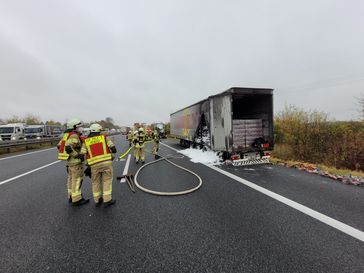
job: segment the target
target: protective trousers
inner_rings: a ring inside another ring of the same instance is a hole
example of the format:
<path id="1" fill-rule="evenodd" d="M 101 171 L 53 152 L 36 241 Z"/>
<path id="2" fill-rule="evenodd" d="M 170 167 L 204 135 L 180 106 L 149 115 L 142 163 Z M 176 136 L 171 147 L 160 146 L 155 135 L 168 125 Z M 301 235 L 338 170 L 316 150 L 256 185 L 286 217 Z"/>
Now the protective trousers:
<path id="1" fill-rule="evenodd" d="M 112 198 L 112 186 L 113 174 L 113 170 L 112 166 L 97 166 L 97 164 L 91 166 L 91 173 L 92 189 L 94 201 L 96 203 L 98 203 L 100 198 L 103 197 L 103 201 L 106 202 L 110 201 Z"/>
<path id="2" fill-rule="evenodd" d="M 79 164 L 77 165 L 68 167 L 68 171 L 70 176 L 71 186 L 71 193 L 72 201 L 73 203 L 78 201 L 81 200 L 82 196 L 81 188 L 83 179 L 83 164 Z"/>
<path id="3" fill-rule="evenodd" d="M 142 147 L 137 147 L 136 150 L 137 151 L 136 156 L 136 161 L 139 161 L 141 159 L 143 162 L 145 159 L 144 146 L 140 146 Z"/>
<path id="4" fill-rule="evenodd" d="M 69 168 L 67 165 L 66 169 L 67 167 L 67 187 L 68 199 L 71 200 L 72 200 L 72 185 L 71 174 L 69 170 Z"/>
<path id="5" fill-rule="evenodd" d="M 159 151 L 159 146 L 160 146 L 159 142 L 154 141 L 153 152 L 154 155 L 158 153 L 157 152 Z"/>

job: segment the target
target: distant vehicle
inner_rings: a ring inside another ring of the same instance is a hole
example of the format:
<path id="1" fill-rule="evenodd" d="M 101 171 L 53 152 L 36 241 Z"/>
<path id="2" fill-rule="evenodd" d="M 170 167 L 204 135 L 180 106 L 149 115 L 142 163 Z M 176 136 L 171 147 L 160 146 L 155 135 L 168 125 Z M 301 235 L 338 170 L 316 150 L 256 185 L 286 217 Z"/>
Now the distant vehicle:
<path id="1" fill-rule="evenodd" d="M 88 136 L 90 132 L 90 128 L 83 128 L 82 132 L 82 136 L 88 137 L 86 136 Z"/>
<path id="2" fill-rule="evenodd" d="M 128 131 L 129 133 L 130 127 L 125 126 L 121 126 L 120 129 L 117 130 L 117 132 L 123 134 L 123 135 L 127 135 Z"/>
<path id="3" fill-rule="evenodd" d="M 261 88 L 249 88 L 233 87 L 222 93 L 208 97 L 208 98 L 171 114 L 171 135 L 179 139 L 181 145 L 187 147 L 194 146 L 207 147 L 213 150 L 221 153 L 224 160 L 229 159 L 235 160 L 246 159 L 256 160 L 265 157 L 269 157 L 269 153 L 263 151 L 274 149 L 273 137 L 273 89 Z"/>
<path id="4" fill-rule="evenodd" d="M 159 130 L 159 134 L 160 138 L 166 138 L 165 125 L 164 123 L 160 122 L 156 123 L 154 123 L 153 126 L 156 131 L 158 129 Z"/>
<path id="5" fill-rule="evenodd" d="M 20 140 L 23 139 L 24 139 L 24 128 L 26 128 L 26 125 L 22 123 L 13 123 L 15 124 L 0 125 L 0 141 Z"/>
<path id="6" fill-rule="evenodd" d="M 65 128 L 61 125 L 30 125 L 24 128 L 24 132 L 25 136 L 24 139 L 39 139 L 49 137 L 56 137 L 62 134 Z"/>

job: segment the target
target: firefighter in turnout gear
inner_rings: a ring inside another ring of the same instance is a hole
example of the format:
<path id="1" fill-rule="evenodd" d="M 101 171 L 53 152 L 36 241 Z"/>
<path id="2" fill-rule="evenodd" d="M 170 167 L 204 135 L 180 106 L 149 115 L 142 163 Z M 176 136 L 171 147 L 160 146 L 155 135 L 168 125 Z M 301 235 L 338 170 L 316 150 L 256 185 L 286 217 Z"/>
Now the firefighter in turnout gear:
<path id="1" fill-rule="evenodd" d="M 82 145 L 82 140 L 81 142 L 80 136 L 82 132 L 82 122 L 78 119 L 72 119 L 67 122 L 67 129 L 61 141 L 57 146 L 59 151 L 58 155 L 58 159 L 67 161 L 67 183 L 69 202 L 72 202 L 72 205 L 76 206 L 85 204 L 89 202 L 89 200 L 83 198 L 81 189 L 83 180 L 83 159 L 80 153 Z"/>
<path id="2" fill-rule="evenodd" d="M 127 135 L 127 139 L 129 142 L 129 147 L 133 146 L 132 145 L 133 139 L 133 135 L 131 130 L 130 130 Z"/>
<path id="3" fill-rule="evenodd" d="M 138 132 L 136 129 L 133 134 L 132 143 L 134 144 L 133 153 L 135 161 L 137 157 L 137 150 L 135 146 L 136 139 L 137 139 Z"/>
<path id="4" fill-rule="evenodd" d="M 68 161 L 66 160 L 69 158 L 69 154 L 65 152 L 65 144 L 69 137 L 71 132 L 72 132 L 72 128 L 69 128 L 67 125 L 67 128 L 62 137 L 62 138 L 57 145 L 58 153 L 58 160 Z M 71 177 L 68 166 L 66 163 L 67 179 L 67 190 L 68 198 L 69 202 L 72 202 L 72 195 L 71 197 L 72 190 Z"/>
<path id="5" fill-rule="evenodd" d="M 115 204 L 116 201 L 112 199 L 112 189 L 113 173 L 112 162 L 113 158 L 112 154 L 116 154 L 116 148 L 113 142 L 109 138 L 108 136 L 102 134 L 102 126 L 96 123 L 90 126 L 90 134 L 85 140 L 81 149 L 81 153 L 86 156 L 87 163 L 91 169 L 91 173 L 92 189 L 95 206 L 100 206 L 103 202 L 105 207 Z"/>
<path id="6" fill-rule="evenodd" d="M 141 160 L 144 165 L 145 159 L 144 149 L 146 138 L 143 128 L 139 128 L 139 129 L 134 139 L 135 152 L 136 160 L 136 164 L 138 164 L 140 160 Z"/>
<path id="7" fill-rule="evenodd" d="M 160 144 L 159 145 L 160 139 L 159 129 L 155 129 L 157 130 L 154 130 L 152 135 L 153 143 L 154 144 L 153 147 L 153 154 L 155 157 L 155 159 L 158 159 L 159 157 L 157 153 L 158 153 Z"/>

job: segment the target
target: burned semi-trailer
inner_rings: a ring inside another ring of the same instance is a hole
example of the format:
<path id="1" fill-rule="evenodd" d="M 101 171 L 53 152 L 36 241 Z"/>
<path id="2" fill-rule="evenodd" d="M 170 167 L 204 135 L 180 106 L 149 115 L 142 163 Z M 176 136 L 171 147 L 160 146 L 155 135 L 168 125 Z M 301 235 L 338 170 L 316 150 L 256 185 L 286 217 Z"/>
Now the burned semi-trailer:
<path id="1" fill-rule="evenodd" d="M 211 96 L 206 99 L 173 113 L 170 115 L 171 129 L 171 135 L 179 139 L 182 146 L 187 147 L 193 146 L 206 147 L 220 153 L 224 160 L 231 159 L 235 165 L 239 165 L 259 163 L 265 163 L 269 157 L 269 151 L 273 149 L 274 145 L 273 126 L 273 89 L 263 88 L 251 88 L 233 87 L 221 93 Z"/>

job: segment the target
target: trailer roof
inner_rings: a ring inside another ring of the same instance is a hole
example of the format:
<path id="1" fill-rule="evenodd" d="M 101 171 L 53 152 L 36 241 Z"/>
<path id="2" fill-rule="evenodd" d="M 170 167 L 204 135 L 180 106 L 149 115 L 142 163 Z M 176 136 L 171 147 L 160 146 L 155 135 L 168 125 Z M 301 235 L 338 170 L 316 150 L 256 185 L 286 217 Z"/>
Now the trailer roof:
<path id="1" fill-rule="evenodd" d="M 233 87 L 221 93 L 215 95 L 209 96 L 209 98 L 219 96 L 223 96 L 229 94 L 238 95 L 242 95 L 261 94 L 271 94 L 273 93 L 273 89 L 269 88 L 257 88 L 239 87 Z"/>
<path id="2" fill-rule="evenodd" d="M 210 98 L 211 98 L 219 96 L 232 95 L 241 96 L 254 94 L 267 95 L 273 94 L 274 89 L 268 88 L 260 88 L 242 87 L 232 87 L 222 92 L 215 95 L 210 96 L 206 99 L 197 102 L 181 109 L 170 114 L 170 116 L 176 113 L 203 102 Z"/>

